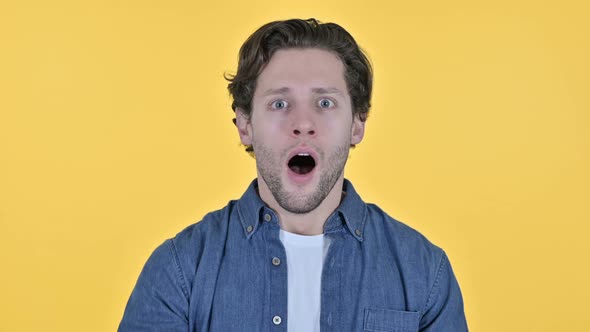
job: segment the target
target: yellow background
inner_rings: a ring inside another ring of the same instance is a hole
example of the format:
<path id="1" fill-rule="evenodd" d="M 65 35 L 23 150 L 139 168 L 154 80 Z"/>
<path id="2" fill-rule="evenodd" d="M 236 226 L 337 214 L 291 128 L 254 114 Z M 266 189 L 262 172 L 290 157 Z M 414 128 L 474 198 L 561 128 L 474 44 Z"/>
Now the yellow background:
<path id="1" fill-rule="evenodd" d="M 145 260 L 157 245 L 209 212 L 240 196 L 255 175 L 254 161 L 239 147 L 223 73 L 235 71 L 239 45 L 259 26 L 269 21 L 294 17 L 313 17 L 341 24 L 353 34 L 368 53 L 375 67 L 375 91 L 365 139 L 352 153 L 346 173 L 366 201 L 377 203 L 393 216 L 414 227 L 448 252 L 462 289 L 471 331 L 587 331 L 590 270 L 588 262 L 590 219 L 589 93 L 590 87 L 589 7 L 582 1 L 479 2 L 435 1 L 72 1 L 3 1 L 0 5 L 0 331 L 114 331 Z"/>

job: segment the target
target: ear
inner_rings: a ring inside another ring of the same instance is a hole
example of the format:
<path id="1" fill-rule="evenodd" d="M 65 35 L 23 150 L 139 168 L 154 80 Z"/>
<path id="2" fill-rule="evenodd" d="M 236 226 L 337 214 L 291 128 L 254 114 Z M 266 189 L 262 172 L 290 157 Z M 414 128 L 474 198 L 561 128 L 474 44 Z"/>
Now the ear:
<path id="1" fill-rule="evenodd" d="M 252 143 L 252 128 L 250 120 L 244 111 L 240 108 L 236 108 L 235 112 L 236 116 L 236 122 L 235 122 L 242 145 L 250 146 Z"/>
<path id="2" fill-rule="evenodd" d="M 354 115 L 353 120 L 351 132 L 351 144 L 355 145 L 360 143 L 362 140 L 364 136 L 365 128 L 365 122 L 361 121 L 361 120 L 358 115 Z"/>

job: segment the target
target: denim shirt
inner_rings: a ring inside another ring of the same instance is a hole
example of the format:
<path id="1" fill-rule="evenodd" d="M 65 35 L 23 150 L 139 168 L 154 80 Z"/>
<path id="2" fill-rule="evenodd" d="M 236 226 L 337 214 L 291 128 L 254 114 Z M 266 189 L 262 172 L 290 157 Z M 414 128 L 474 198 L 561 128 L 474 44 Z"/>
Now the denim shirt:
<path id="1" fill-rule="evenodd" d="M 147 261 L 127 304 L 118 331 L 287 331 L 288 314 L 286 253 L 279 236 L 280 227 L 277 214 L 264 203 L 257 194 L 257 183 L 255 179 L 239 200 L 230 202 L 222 209 L 208 214 L 199 222 L 190 226 L 158 247 Z M 395 332 L 434 331 L 457 332 L 467 331 L 461 292 L 446 254 L 416 231 L 392 218 L 375 205 L 364 203 L 346 178 L 343 187 L 345 195 L 340 205 L 325 222 L 324 235 L 330 239 L 330 246 L 324 261 L 321 283 L 320 327 L 322 331 L 388 331 Z"/>

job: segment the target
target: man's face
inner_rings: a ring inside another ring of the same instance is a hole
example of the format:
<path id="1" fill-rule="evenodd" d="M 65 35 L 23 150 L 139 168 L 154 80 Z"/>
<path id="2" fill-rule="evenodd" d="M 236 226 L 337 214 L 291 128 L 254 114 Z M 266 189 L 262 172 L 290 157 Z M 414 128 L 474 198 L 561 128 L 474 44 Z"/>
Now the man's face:
<path id="1" fill-rule="evenodd" d="M 319 49 L 285 49 L 276 52 L 259 76 L 252 102 L 252 111 L 250 119 L 246 119 L 241 111 L 237 112 L 238 127 L 243 145 L 252 145 L 256 158 L 259 186 L 267 186 L 277 202 L 284 209 L 292 213 L 307 213 L 317 208 L 332 190 L 342 190 L 335 187 L 336 182 L 341 183 L 350 145 L 360 143 L 364 134 L 364 123 L 352 115 L 351 101 L 344 77 L 344 66 L 340 59 L 332 53 Z"/>

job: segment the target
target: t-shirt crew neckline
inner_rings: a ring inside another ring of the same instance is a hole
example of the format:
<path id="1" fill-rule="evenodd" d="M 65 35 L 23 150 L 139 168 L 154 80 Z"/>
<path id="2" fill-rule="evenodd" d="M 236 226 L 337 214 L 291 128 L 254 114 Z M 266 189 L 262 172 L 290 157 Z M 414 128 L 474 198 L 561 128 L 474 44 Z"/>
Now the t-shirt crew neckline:
<path id="1" fill-rule="evenodd" d="M 319 247 L 323 246 L 324 234 L 314 235 L 302 235 L 289 232 L 282 229 L 280 231 L 280 236 L 283 243 L 290 245 L 302 247 Z"/>

